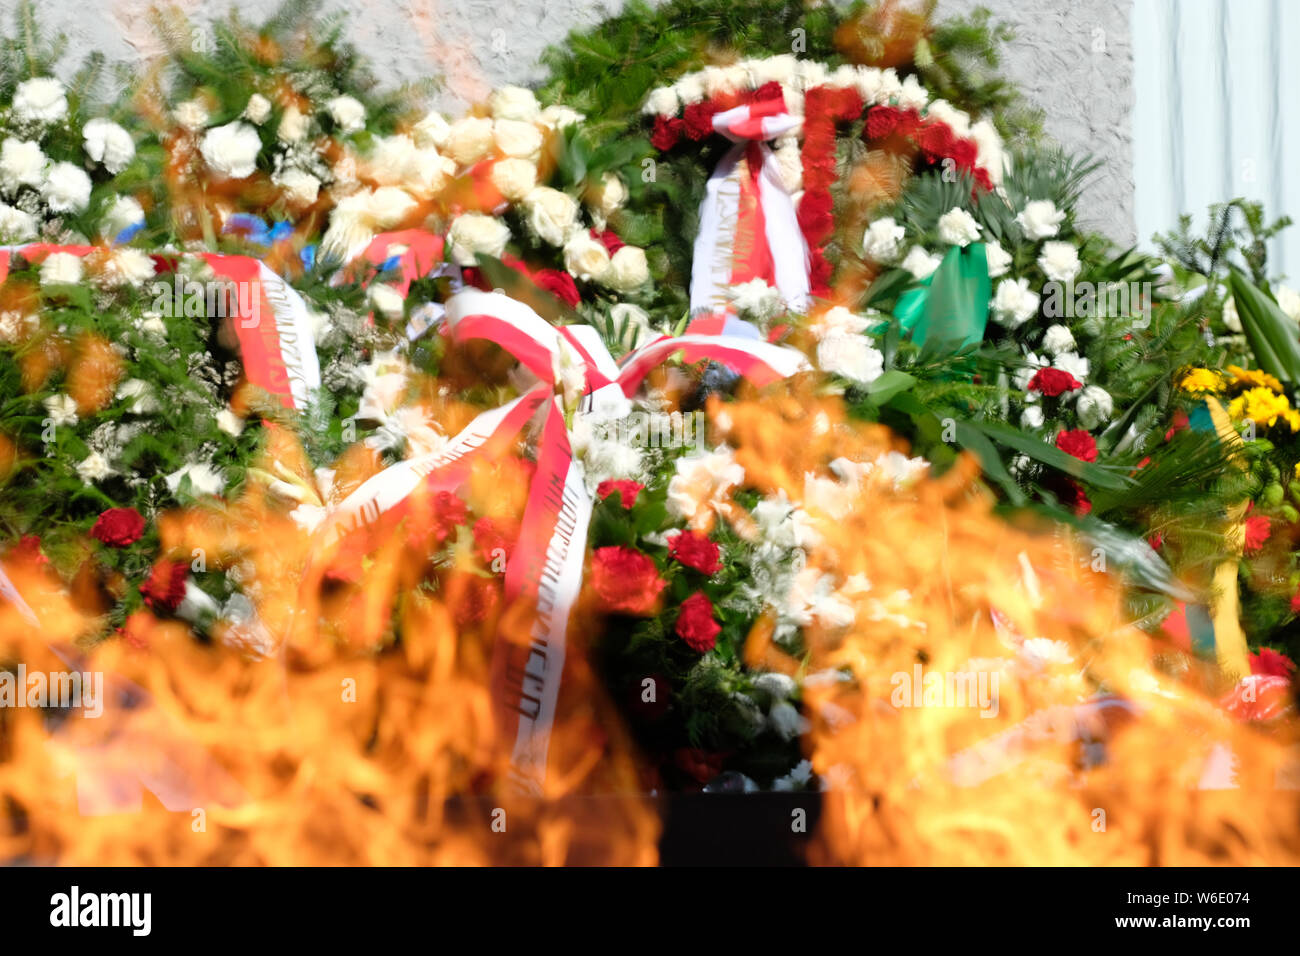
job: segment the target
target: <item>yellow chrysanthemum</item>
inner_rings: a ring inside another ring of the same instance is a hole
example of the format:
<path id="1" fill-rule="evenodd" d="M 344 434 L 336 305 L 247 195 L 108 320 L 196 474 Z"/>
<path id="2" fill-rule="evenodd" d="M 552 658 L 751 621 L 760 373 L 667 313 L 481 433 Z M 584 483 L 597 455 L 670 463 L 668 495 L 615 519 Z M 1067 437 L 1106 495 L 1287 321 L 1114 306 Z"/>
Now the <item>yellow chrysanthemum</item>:
<path id="1" fill-rule="evenodd" d="M 1223 390 L 1225 382 L 1222 375 L 1216 371 L 1204 368 L 1195 368 L 1188 371 L 1179 383 L 1179 387 L 1183 390 L 1194 394 L 1217 393 Z"/>
<path id="2" fill-rule="evenodd" d="M 1229 404 L 1229 412 L 1234 421 L 1251 420 L 1257 425 L 1273 426 L 1279 417 L 1284 417 L 1291 411 L 1289 401 L 1285 395 L 1279 395 L 1264 387 L 1255 387 L 1244 392 Z"/>
<path id="3" fill-rule="evenodd" d="M 1282 392 L 1282 383 L 1274 377 L 1260 370 L 1248 370 L 1235 365 L 1229 365 L 1226 370 L 1232 378 L 1232 384 L 1247 388 L 1262 387 L 1270 389 L 1275 392 Z"/>
<path id="4" fill-rule="evenodd" d="M 1293 433 L 1300 433 L 1300 411 L 1291 410 L 1285 413 L 1283 417 Z"/>

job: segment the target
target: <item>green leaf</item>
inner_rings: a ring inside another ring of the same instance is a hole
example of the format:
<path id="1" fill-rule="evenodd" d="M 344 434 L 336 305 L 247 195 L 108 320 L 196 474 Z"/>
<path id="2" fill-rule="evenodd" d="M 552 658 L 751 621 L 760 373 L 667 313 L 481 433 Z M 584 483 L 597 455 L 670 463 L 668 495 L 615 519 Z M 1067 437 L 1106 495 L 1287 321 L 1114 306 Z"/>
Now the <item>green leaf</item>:
<path id="1" fill-rule="evenodd" d="M 989 422 L 971 422 L 971 426 L 979 430 L 994 440 L 1041 462 L 1097 487 L 1115 490 L 1122 490 L 1131 484 L 1128 478 L 1093 463 L 1084 462 L 1037 438 L 1006 425 Z"/>
<path id="2" fill-rule="evenodd" d="M 1294 326 L 1281 311 L 1275 302 L 1234 267 L 1230 267 L 1228 281 L 1235 301 L 1242 326 L 1259 366 L 1265 371 L 1286 382 L 1293 383 L 1300 382 L 1300 345 L 1297 341 Z"/>
<path id="3" fill-rule="evenodd" d="M 884 404 L 898 394 L 911 388 L 918 381 L 911 375 L 896 368 L 885 372 L 867 386 L 867 393 L 876 404 Z"/>

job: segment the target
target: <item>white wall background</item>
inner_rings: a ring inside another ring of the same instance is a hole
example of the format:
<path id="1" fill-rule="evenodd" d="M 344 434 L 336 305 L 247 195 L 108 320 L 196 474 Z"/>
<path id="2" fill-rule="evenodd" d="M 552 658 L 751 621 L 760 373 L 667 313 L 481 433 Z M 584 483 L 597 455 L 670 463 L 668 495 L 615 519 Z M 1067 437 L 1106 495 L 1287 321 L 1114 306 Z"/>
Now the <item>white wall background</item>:
<path id="1" fill-rule="evenodd" d="M 1047 130 L 1070 150 L 1092 153 L 1107 165 L 1089 190 L 1084 222 L 1124 243 L 1134 237 L 1131 128 L 1133 56 L 1129 38 L 1129 0 L 940 0 L 939 14 L 964 12 L 981 5 L 991 8 L 996 18 L 1014 25 L 1018 35 L 1004 58 L 1003 69 L 1048 115 Z M 524 83 L 541 77 L 537 56 L 550 44 L 562 42 L 571 28 L 595 25 L 623 6 L 623 0 L 336 0 L 329 0 L 328 7 L 349 13 L 351 37 L 395 82 L 434 74 L 445 77 L 444 105 L 452 109 L 482 97 L 491 86 L 507 81 Z M 66 66 L 70 71 L 87 51 L 100 48 L 113 60 L 140 62 L 159 52 L 146 15 L 155 0 L 38 0 L 41 22 L 71 38 Z M 259 12 L 276 8 L 276 0 L 175 0 L 175 5 L 198 17 L 218 17 L 235 7 L 256 20 Z M 11 21 L 14 2 L 0 0 L 0 16 Z"/>
<path id="2" fill-rule="evenodd" d="M 1134 43 L 1144 52 L 1135 65 L 1136 102 L 1133 116 L 1136 181 L 1135 210 L 1139 236 L 1169 229 L 1181 213 L 1190 213 L 1203 225 L 1208 204 L 1240 196 L 1264 202 L 1270 220 L 1286 212 L 1300 222 L 1300 188 L 1291 172 L 1300 156 L 1300 91 L 1300 2 L 1285 0 L 1134 0 L 1132 19 Z M 1274 240 L 1270 248 L 1270 274 L 1300 273 L 1300 227 L 1291 227 Z"/>

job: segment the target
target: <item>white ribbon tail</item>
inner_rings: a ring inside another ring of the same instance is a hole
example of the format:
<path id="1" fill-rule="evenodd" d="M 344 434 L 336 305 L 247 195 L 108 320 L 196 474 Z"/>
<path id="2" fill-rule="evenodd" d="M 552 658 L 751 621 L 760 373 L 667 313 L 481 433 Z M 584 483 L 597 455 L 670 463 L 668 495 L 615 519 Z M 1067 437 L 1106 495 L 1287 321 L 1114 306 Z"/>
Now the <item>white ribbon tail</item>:
<path id="1" fill-rule="evenodd" d="M 740 159 L 745 155 L 746 145 L 738 142 L 719 162 L 707 183 L 705 196 L 701 204 L 699 230 L 694 246 L 690 291 L 690 308 L 693 313 L 700 311 L 712 312 L 725 310 L 729 302 L 727 293 L 732 284 L 733 259 L 741 193 L 741 186 L 736 174 Z"/>

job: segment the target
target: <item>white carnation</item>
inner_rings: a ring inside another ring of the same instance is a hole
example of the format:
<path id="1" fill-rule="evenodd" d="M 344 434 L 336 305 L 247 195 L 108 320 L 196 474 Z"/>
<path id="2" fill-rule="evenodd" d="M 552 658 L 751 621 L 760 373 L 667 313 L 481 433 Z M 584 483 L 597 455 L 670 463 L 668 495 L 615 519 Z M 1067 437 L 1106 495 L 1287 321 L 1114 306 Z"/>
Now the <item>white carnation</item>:
<path id="1" fill-rule="evenodd" d="M 1012 263 L 1012 256 L 1003 249 L 998 241 L 987 242 L 985 249 L 988 268 L 990 278 L 997 278 L 1008 272 Z"/>
<path id="2" fill-rule="evenodd" d="M 85 483 L 90 484 L 111 476 L 114 472 L 109 461 L 98 452 L 92 452 L 76 466 L 77 473 Z"/>
<path id="3" fill-rule="evenodd" d="M 781 313 L 786 306 L 779 290 L 762 278 L 757 278 L 729 287 L 726 291 L 726 295 L 739 313 L 761 321 L 771 318 Z"/>
<path id="4" fill-rule="evenodd" d="M 24 122 L 37 122 L 45 124 L 57 122 L 65 118 L 68 112 L 68 104 L 64 87 L 56 78 L 39 77 L 24 81 L 18 85 L 13 97 L 12 104 L 14 115 Z"/>
<path id="5" fill-rule="evenodd" d="M 190 463 L 165 477 L 165 483 L 171 494 L 176 494 L 183 479 L 188 476 L 191 483 L 191 494 L 195 496 L 206 495 L 219 496 L 224 488 L 224 479 L 221 472 L 206 463 Z"/>
<path id="6" fill-rule="evenodd" d="M 308 206 L 317 201 L 321 184 L 317 177 L 297 167 L 292 166 L 283 170 L 274 177 L 275 183 L 281 187 L 287 200 L 293 205 Z"/>
<path id="7" fill-rule="evenodd" d="M 995 319 L 1001 324 L 1009 328 L 1017 328 L 1038 313 L 1039 295 L 1029 290 L 1028 279 L 1004 279 L 998 285 L 992 304 Z"/>
<path id="8" fill-rule="evenodd" d="M 281 142 L 290 143 L 301 142 L 307 135 L 310 123 L 310 117 L 304 114 L 294 105 L 290 105 L 283 113 L 277 129 L 277 137 Z"/>
<path id="9" fill-rule="evenodd" d="M 195 131 L 206 126 L 209 118 L 208 110 L 201 100 L 195 99 L 180 103 L 173 112 L 173 117 L 177 124 L 186 130 Z"/>
<path id="10" fill-rule="evenodd" d="M 48 414 L 47 416 L 55 426 L 74 425 L 78 419 L 76 402 L 68 395 L 60 393 L 45 398 L 43 402 Z"/>
<path id="11" fill-rule="evenodd" d="M 44 284 L 76 284 L 82 280 L 84 272 L 82 258 L 71 253 L 55 252 L 48 255 L 42 263 L 39 271 L 40 281 Z"/>
<path id="12" fill-rule="evenodd" d="M 1095 429 L 1110 419 L 1114 411 L 1113 399 L 1104 389 L 1094 385 L 1087 385 L 1080 391 L 1076 401 L 1075 411 L 1081 425 L 1088 430 Z"/>
<path id="13" fill-rule="evenodd" d="M 942 261 L 940 256 L 931 254 L 919 246 L 914 246 L 909 251 L 901 265 L 903 269 L 913 274 L 916 279 L 922 280 L 930 276 L 938 268 Z"/>
<path id="14" fill-rule="evenodd" d="M 859 385 L 869 384 L 883 373 L 883 354 L 869 344 L 868 339 L 861 335 L 843 334 L 831 334 L 822 339 L 817 348 L 817 360 L 820 367 L 826 372 L 840 375 Z"/>
<path id="15" fill-rule="evenodd" d="M 648 98 L 642 112 L 650 115 L 675 116 L 680 106 L 676 92 L 670 87 L 661 87 L 652 91 Z"/>
<path id="16" fill-rule="evenodd" d="M 971 215 L 958 207 L 954 207 L 940 217 L 938 224 L 939 237 L 943 242 L 963 247 L 980 239 L 980 227 Z"/>
<path id="17" fill-rule="evenodd" d="M 540 124 L 550 130 L 560 130 L 580 123 L 584 118 L 583 114 L 563 105 L 556 104 L 545 108 L 541 113 L 538 120 Z"/>
<path id="18" fill-rule="evenodd" d="M 127 286 L 138 286 L 155 276 L 155 269 L 152 257 L 142 250 L 131 248 L 118 248 L 105 257 L 98 278 L 105 287 L 112 288 Z"/>
<path id="19" fill-rule="evenodd" d="M 1075 353 L 1069 352 L 1056 356 L 1052 362 L 1052 366 L 1060 370 L 1068 372 L 1078 381 L 1082 383 L 1086 381 L 1091 366 L 1088 359 Z"/>
<path id="20" fill-rule="evenodd" d="M 153 414 L 160 410 L 160 406 L 154 394 L 150 383 L 140 379 L 128 379 L 118 388 L 117 397 L 126 402 L 128 412 L 139 415 Z"/>
<path id="21" fill-rule="evenodd" d="M 0 202 L 0 242 L 21 242 L 37 237 L 37 224 L 35 218 L 29 213 L 6 204 Z"/>
<path id="22" fill-rule="evenodd" d="M 46 172 L 41 188 L 42 195 L 52 212 L 82 213 L 89 204 L 92 187 L 92 183 L 88 175 L 80 168 L 70 162 L 61 162 L 52 165 Z"/>
<path id="23" fill-rule="evenodd" d="M 139 202 L 132 197 L 119 195 L 115 197 L 103 216 L 100 227 L 101 234 L 111 239 L 138 223 L 142 223 L 145 218 L 143 209 Z"/>
<path id="24" fill-rule="evenodd" d="M 242 116 L 256 125 L 261 125 L 271 116 L 272 104 L 268 99 L 260 94 L 255 93 L 249 98 Z"/>
<path id="25" fill-rule="evenodd" d="M 256 129 L 243 121 L 236 121 L 208 130 L 201 140 L 200 151 L 207 165 L 220 175 L 232 179 L 243 179 L 255 172 L 257 159 L 261 149 L 261 139 Z"/>
<path id="26" fill-rule="evenodd" d="M 866 255 L 877 262 L 890 263 L 897 257 L 900 243 L 905 235 L 904 227 L 897 224 L 892 217 L 883 217 L 872 222 L 865 232 L 863 242 Z"/>
<path id="27" fill-rule="evenodd" d="M 115 175 L 125 169 L 135 155 L 135 144 L 130 134 L 121 126 L 107 119 L 96 118 L 89 121 L 83 129 L 84 147 L 87 154 L 93 161 L 102 163 L 108 172 Z"/>
<path id="28" fill-rule="evenodd" d="M 1035 429 L 1040 428 L 1044 425 L 1045 418 L 1043 410 L 1041 406 L 1036 404 L 1030 404 L 1022 412 L 1020 423 L 1022 428 Z"/>
<path id="29" fill-rule="evenodd" d="M 233 437 L 238 437 L 244 429 L 244 421 L 230 409 L 222 409 L 216 416 L 216 423 L 219 430 Z"/>
<path id="30" fill-rule="evenodd" d="M 43 179 L 46 157 L 37 142 L 25 141 L 7 137 L 0 147 L 0 185 L 6 194 L 12 195 L 22 186 L 38 187 Z"/>
<path id="31" fill-rule="evenodd" d="M 1023 210 L 1016 216 L 1016 221 L 1021 227 L 1027 238 L 1034 241 L 1056 236 L 1059 232 L 1059 226 L 1065 217 L 1065 213 L 1057 209 L 1051 200 L 1034 200 L 1027 203 Z"/>
<path id="32" fill-rule="evenodd" d="M 1044 334 L 1042 345 L 1043 349 L 1053 355 L 1074 351 L 1076 347 L 1075 339 L 1067 327 L 1060 324 L 1054 324 L 1048 328 Z"/>
<path id="33" fill-rule="evenodd" d="M 1044 273 L 1051 280 L 1061 282 L 1071 282 L 1079 273 L 1081 267 L 1077 249 L 1073 244 L 1066 242 L 1053 242 L 1044 242 L 1041 254 L 1037 261 Z"/>

